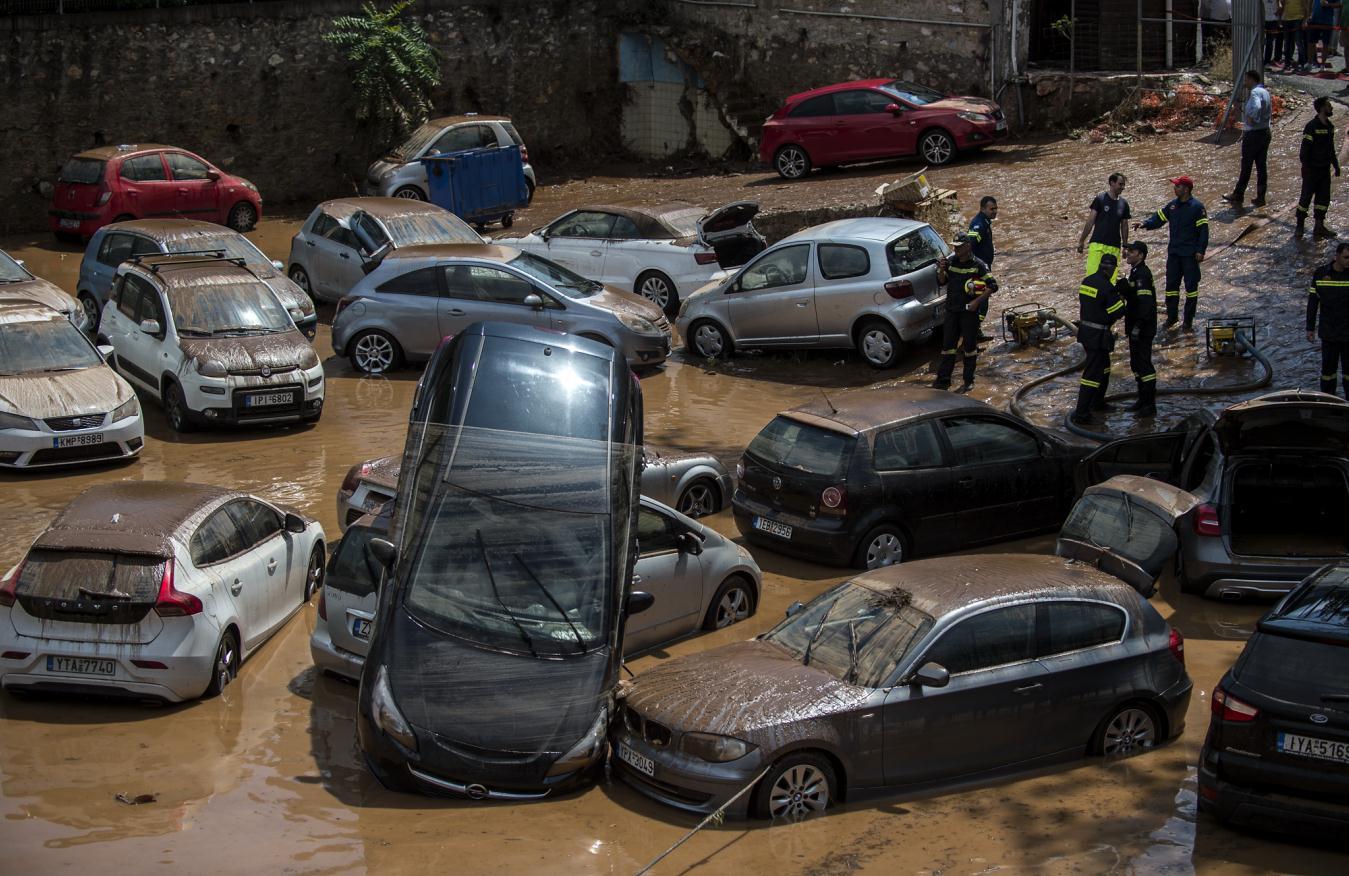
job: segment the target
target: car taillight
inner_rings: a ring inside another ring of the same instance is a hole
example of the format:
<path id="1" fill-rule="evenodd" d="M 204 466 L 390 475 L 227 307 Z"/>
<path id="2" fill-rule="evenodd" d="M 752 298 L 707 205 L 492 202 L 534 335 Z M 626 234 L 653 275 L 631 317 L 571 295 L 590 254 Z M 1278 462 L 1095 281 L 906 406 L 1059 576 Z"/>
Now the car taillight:
<path id="1" fill-rule="evenodd" d="M 885 283 L 884 287 L 886 292 L 893 298 L 899 300 L 912 297 L 914 293 L 913 285 L 910 281 L 904 280 L 892 280 Z"/>
<path id="2" fill-rule="evenodd" d="M 694 253 L 695 260 L 697 264 L 702 265 L 716 264 L 719 260 L 715 251 L 699 251 Z"/>
<path id="3" fill-rule="evenodd" d="M 1170 629 L 1168 646 L 1172 656 L 1183 665 L 1185 661 L 1184 642 L 1184 638 L 1180 631 L 1174 628 Z"/>
<path id="4" fill-rule="evenodd" d="M 1223 720 L 1237 722 L 1251 722 L 1259 715 L 1259 709 L 1234 697 L 1221 688 L 1217 688 L 1212 692 L 1211 703 L 1211 710 L 1213 714 Z"/>
<path id="5" fill-rule="evenodd" d="M 17 598 L 17 583 L 24 565 L 22 560 L 12 571 L 9 575 L 0 580 L 0 606 L 13 606 Z"/>
<path id="6" fill-rule="evenodd" d="M 320 596 L 317 607 L 317 612 L 319 619 L 327 621 L 326 606 L 326 589 L 320 589 Z"/>
<path id="7" fill-rule="evenodd" d="M 170 558 L 166 563 L 163 577 L 154 610 L 160 617 L 180 617 L 193 615 L 203 611 L 202 602 L 196 596 L 178 591 L 174 586 L 174 561 Z"/>
<path id="8" fill-rule="evenodd" d="M 360 463 L 354 465 L 349 469 L 344 478 L 340 487 L 341 491 L 348 493 L 354 492 L 360 480 L 369 473 L 370 467 L 368 463 Z"/>
<path id="9" fill-rule="evenodd" d="M 529 163 L 529 155 L 527 147 L 523 144 L 519 145 L 521 159 L 523 163 Z"/>
<path id="10" fill-rule="evenodd" d="M 1210 504 L 1202 504 L 1196 509 L 1193 521 L 1194 532 L 1198 535 L 1205 536 L 1218 536 L 1222 535 L 1221 524 L 1217 508 Z"/>
<path id="11" fill-rule="evenodd" d="M 823 507 L 836 514 L 845 514 L 847 507 L 847 497 L 846 488 L 831 486 L 824 489 L 821 494 L 820 501 Z"/>
<path id="12" fill-rule="evenodd" d="M 344 296 L 337 302 L 334 314 L 334 322 L 341 313 L 345 307 L 357 300 L 356 296 Z"/>
<path id="13" fill-rule="evenodd" d="M 100 206 L 106 205 L 110 200 L 112 193 L 110 189 L 104 188 L 100 191 L 97 203 Z"/>
<path id="14" fill-rule="evenodd" d="M 743 480 L 745 476 L 746 468 L 744 461 L 742 460 L 737 462 L 736 471 L 736 478 L 739 480 Z"/>

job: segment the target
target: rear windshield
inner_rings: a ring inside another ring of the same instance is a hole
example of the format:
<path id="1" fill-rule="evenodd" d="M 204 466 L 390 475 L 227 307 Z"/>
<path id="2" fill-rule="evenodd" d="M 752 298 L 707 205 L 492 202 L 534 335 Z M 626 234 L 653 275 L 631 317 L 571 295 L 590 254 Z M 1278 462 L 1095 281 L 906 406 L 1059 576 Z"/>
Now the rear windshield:
<path id="1" fill-rule="evenodd" d="M 1234 672 L 1238 681 L 1256 690 L 1282 700 L 1295 702 L 1314 707 L 1349 708 L 1349 677 L 1343 670 L 1349 655 L 1346 645 L 1306 640 L 1257 632 L 1250 640 Z"/>
<path id="2" fill-rule="evenodd" d="M 1335 567 L 1306 586 L 1295 591 L 1279 607 L 1261 622 L 1262 627 L 1277 628 L 1282 625 L 1315 637 L 1342 640 L 1349 645 L 1349 567 Z"/>
<path id="3" fill-rule="evenodd" d="M 445 213 L 422 213 L 381 219 L 395 247 L 443 243 L 450 244 L 464 243 L 479 244 L 484 240 L 465 222 L 453 214 Z"/>
<path id="4" fill-rule="evenodd" d="M 0 283 L 20 282 L 34 279 L 31 274 L 6 253 L 0 250 Z"/>
<path id="5" fill-rule="evenodd" d="M 1098 493 L 1084 496 L 1075 504 L 1061 530 L 1061 537 L 1088 544 L 1106 547 L 1110 552 L 1123 557 L 1149 570 L 1158 569 L 1175 548 L 1175 540 L 1172 523 L 1138 502 L 1132 501 L 1123 493 Z"/>
<path id="6" fill-rule="evenodd" d="M 512 143 L 518 146 L 523 145 L 522 139 L 514 125 L 510 122 L 501 122 L 501 126 L 506 132 Z"/>
<path id="7" fill-rule="evenodd" d="M 748 446 L 747 454 L 769 464 L 818 475 L 833 476 L 841 474 L 856 442 L 855 438 L 779 416 L 767 425 Z"/>
<path id="8" fill-rule="evenodd" d="M 382 567 L 370 554 L 367 548 L 372 538 L 383 536 L 371 527 L 354 526 L 347 529 L 338 546 L 330 563 L 324 585 L 358 597 L 365 597 L 375 593 L 380 579 Z"/>
<path id="9" fill-rule="evenodd" d="M 98 597 L 108 600 L 145 603 L 156 601 L 163 577 L 165 560 L 157 557 L 93 552 L 61 551 L 34 549 L 28 554 L 16 585 L 16 595 L 38 598 L 76 600 Z"/>
<path id="10" fill-rule="evenodd" d="M 880 87 L 880 90 L 898 97 L 913 105 L 926 105 L 944 99 L 945 95 L 928 87 L 901 80 L 895 80 Z"/>
<path id="11" fill-rule="evenodd" d="M 82 158 L 72 158 L 66 162 L 59 175 L 58 181 L 66 183 L 87 184 L 95 184 L 102 180 L 104 172 L 105 162 L 101 160 Z"/>
<path id="12" fill-rule="evenodd" d="M 36 372 L 54 372 L 79 370 L 100 364 L 102 360 L 81 332 L 65 318 L 0 325 L 0 376 Z"/>
<path id="13" fill-rule="evenodd" d="M 706 215 L 706 211 L 699 208 L 690 208 L 661 214 L 660 218 L 662 222 L 674 231 L 680 237 L 696 235 L 698 222 Z"/>

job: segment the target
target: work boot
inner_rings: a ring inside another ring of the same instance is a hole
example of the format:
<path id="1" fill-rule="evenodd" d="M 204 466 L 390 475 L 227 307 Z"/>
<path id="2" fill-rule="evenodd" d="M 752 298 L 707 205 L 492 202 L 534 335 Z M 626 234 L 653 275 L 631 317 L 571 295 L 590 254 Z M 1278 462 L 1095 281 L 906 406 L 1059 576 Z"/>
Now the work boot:
<path id="1" fill-rule="evenodd" d="M 1266 206 L 1266 201 L 1264 193 L 1259 193 L 1252 203 L 1252 207 L 1259 208 Z"/>
<path id="2" fill-rule="evenodd" d="M 1181 331 L 1185 333 L 1194 333 L 1195 329 L 1191 320 L 1186 320 L 1181 327 Z"/>
<path id="3" fill-rule="evenodd" d="M 951 383 L 949 379 L 937 378 L 932 384 L 932 388 L 939 390 L 949 390 Z"/>
<path id="4" fill-rule="evenodd" d="M 1071 422 L 1077 425 L 1084 426 L 1095 424 L 1097 419 L 1088 412 L 1083 412 L 1077 411 L 1071 417 Z"/>
<path id="5" fill-rule="evenodd" d="M 1133 413 L 1138 411 L 1146 405 L 1141 398 L 1134 401 L 1135 402 L 1124 409 L 1126 412 Z"/>
<path id="6" fill-rule="evenodd" d="M 1315 224 L 1313 235 L 1318 238 L 1335 238 L 1338 236 L 1336 231 L 1327 227 L 1324 221 L 1318 218 Z"/>
<path id="7" fill-rule="evenodd" d="M 1305 216 L 1299 215 L 1296 220 L 1295 235 L 1296 238 L 1300 238 L 1304 236 L 1305 230 Z"/>
<path id="8" fill-rule="evenodd" d="M 974 383 L 971 381 L 967 381 L 962 384 L 955 392 L 963 394 L 969 392 L 973 389 Z"/>
<path id="9" fill-rule="evenodd" d="M 1172 329 L 1180 321 L 1177 315 L 1169 315 L 1163 326 L 1164 329 Z"/>
<path id="10" fill-rule="evenodd" d="M 1115 410 L 1115 405 L 1112 404 L 1101 399 L 1093 403 L 1091 409 L 1094 412 L 1109 412 Z"/>
<path id="11" fill-rule="evenodd" d="M 1222 200 L 1230 204 L 1236 208 L 1240 208 L 1245 195 L 1234 193 L 1228 194 L 1224 194 L 1220 196 Z"/>

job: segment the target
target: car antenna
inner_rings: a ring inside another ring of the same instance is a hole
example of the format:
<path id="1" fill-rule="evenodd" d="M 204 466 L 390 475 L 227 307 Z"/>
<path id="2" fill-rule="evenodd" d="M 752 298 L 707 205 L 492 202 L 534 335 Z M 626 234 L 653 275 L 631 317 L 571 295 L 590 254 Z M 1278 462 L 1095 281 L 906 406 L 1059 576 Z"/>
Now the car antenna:
<path id="1" fill-rule="evenodd" d="M 819 389 L 821 395 L 833 414 L 838 414 L 838 411 L 829 398 L 823 389 Z"/>

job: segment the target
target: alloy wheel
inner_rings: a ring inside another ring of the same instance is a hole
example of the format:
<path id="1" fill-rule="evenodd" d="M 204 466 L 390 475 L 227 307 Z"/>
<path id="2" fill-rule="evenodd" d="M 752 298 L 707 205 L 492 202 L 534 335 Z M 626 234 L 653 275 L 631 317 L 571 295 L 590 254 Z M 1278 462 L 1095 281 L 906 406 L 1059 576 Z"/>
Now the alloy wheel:
<path id="1" fill-rule="evenodd" d="M 670 304 L 671 290 L 667 281 L 661 275 L 651 274 L 646 277 L 639 286 L 638 293 L 660 307 L 663 311 L 667 311 Z"/>
<path id="2" fill-rule="evenodd" d="M 780 151 L 777 157 L 777 170 L 784 178 L 793 179 L 801 177 L 806 173 L 809 166 L 809 160 L 804 152 L 799 147 L 787 147 Z"/>
<path id="3" fill-rule="evenodd" d="M 1110 721 L 1105 730 L 1103 740 L 1103 751 L 1104 755 L 1126 756 L 1152 748 L 1156 742 L 1156 727 L 1154 719 L 1146 710 L 1140 707 L 1131 707 L 1122 710 Z"/>
<path id="4" fill-rule="evenodd" d="M 310 598 L 323 584 L 325 572 L 322 553 L 317 545 L 311 553 L 309 565 L 306 576 L 304 599 L 307 603 Z"/>
<path id="5" fill-rule="evenodd" d="M 289 274 L 291 280 L 298 286 L 308 295 L 312 295 L 310 284 L 310 280 L 305 270 L 298 266 L 294 266 L 291 270 Z"/>
<path id="6" fill-rule="evenodd" d="M 712 324 L 704 323 L 696 328 L 694 332 L 694 345 L 699 354 L 708 358 L 716 358 L 723 353 L 725 346 L 725 339 L 721 330 Z"/>
<path id="7" fill-rule="evenodd" d="M 371 374 L 379 374 L 391 369 L 394 358 L 394 350 L 392 342 L 382 334 L 376 333 L 369 333 L 359 338 L 355 345 L 354 356 L 358 369 Z"/>
<path id="8" fill-rule="evenodd" d="M 940 132 L 935 132 L 923 138 L 922 147 L 923 158 L 931 165 L 942 165 L 948 163 L 953 156 L 954 146 L 948 136 Z"/>
<path id="9" fill-rule="evenodd" d="M 749 616 L 750 599 L 748 594 L 742 586 L 734 586 L 724 593 L 717 606 L 715 624 L 715 629 L 721 629 L 743 620 Z"/>
<path id="10" fill-rule="evenodd" d="M 406 186 L 397 190 L 394 194 L 395 198 L 419 201 L 425 200 L 420 191 L 414 187 L 410 186 Z"/>
<path id="11" fill-rule="evenodd" d="M 828 779 L 821 770 L 809 763 L 801 763 L 788 768 L 772 786 L 769 797 L 769 812 L 772 817 L 800 818 L 812 813 L 824 811 L 829 801 Z"/>
<path id="12" fill-rule="evenodd" d="M 235 660 L 236 654 L 232 636 L 226 634 L 222 639 L 217 652 L 214 670 L 216 681 L 216 687 L 217 691 L 223 691 L 234 677 L 235 671 Z"/>
<path id="13" fill-rule="evenodd" d="M 711 487 L 705 482 L 700 481 L 693 484 L 685 490 L 680 499 L 677 510 L 686 516 L 695 518 L 712 514 L 716 512 L 715 501 Z"/>
<path id="14" fill-rule="evenodd" d="M 864 332 L 862 336 L 862 351 L 865 358 L 873 365 L 883 365 L 890 362 L 894 354 L 894 347 L 888 334 L 879 328 L 872 328 Z"/>
<path id="15" fill-rule="evenodd" d="M 244 202 L 235 205 L 230 214 L 228 223 L 229 227 L 239 232 L 245 232 L 255 227 L 257 219 L 256 211 L 251 204 Z"/>
<path id="16" fill-rule="evenodd" d="M 874 569 L 901 563 L 903 559 L 903 544 L 899 536 L 892 532 L 881 532 L 872 539 L 868 545 L 865 558 L 867 569 Z"/>
<path id="17" fill-rule="evenodd" d="M 97 327 L 99 319 L 99 310 L 97 302 L 89 295 L 84 295 L 79 298 L 79 302 L 84 312 L 86 323 L 85 330 L 91 334 Z"/>

